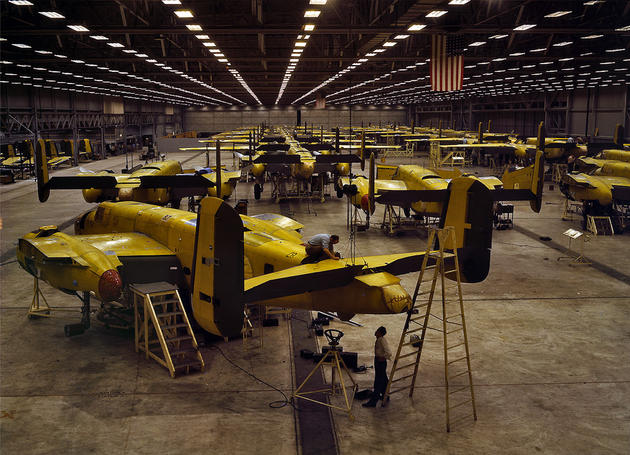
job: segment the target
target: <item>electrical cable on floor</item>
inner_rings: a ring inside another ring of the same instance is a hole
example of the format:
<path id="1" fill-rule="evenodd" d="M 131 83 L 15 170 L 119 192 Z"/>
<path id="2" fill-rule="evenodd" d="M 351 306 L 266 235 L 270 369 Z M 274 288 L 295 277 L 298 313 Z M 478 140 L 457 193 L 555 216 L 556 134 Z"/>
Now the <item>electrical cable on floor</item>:
<path id="1" fill-rule="evenodd" d="M 4 267 L 3 266 L 11 264 L 17 262 L 17 259 L 13 259 L 15 260 L 8 261 L 0 264 L 0 267 Z"/>

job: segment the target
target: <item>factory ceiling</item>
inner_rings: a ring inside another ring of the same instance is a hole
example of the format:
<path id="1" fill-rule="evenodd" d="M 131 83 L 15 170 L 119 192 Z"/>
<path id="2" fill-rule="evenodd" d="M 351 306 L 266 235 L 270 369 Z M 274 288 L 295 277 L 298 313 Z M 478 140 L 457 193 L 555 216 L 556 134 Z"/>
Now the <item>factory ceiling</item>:
<path id="1" fill-rule="evenodd" d="M 23 85 L 201 106 L 312 104 L 317 97 L 326 97 L 327 103 L 413 103 L 483 95 L 506 95 L 542 91 L 561 91 L 612 85 L 627 85 L 630 80 L 630 2 L 623 0 L 449 0 L 212 0 L 41 0 L 2 0 L 1 5 L 1 37 L 2 83 L 12 85 Z M 432 35 L 447 34 L 454 50 L 464 55 L 464 90 L 456 92 L 430 92 L 428 61 Z"/>

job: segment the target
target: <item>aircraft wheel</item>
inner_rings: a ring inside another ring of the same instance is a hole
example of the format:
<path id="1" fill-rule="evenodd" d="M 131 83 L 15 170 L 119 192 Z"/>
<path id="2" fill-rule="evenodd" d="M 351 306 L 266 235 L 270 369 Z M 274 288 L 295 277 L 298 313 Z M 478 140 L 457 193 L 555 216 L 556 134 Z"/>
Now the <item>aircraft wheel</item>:
<path id="1" fill-rule="evenodd" d="M 337 187 L 336 190 L 336 194 L 338 198 L 343 198 L 344 195 L 343 190 L 342 188 Z"/>
<path id="2" fill-rule="evenodd" d="M 260 200 L 261 198 L 262 190 L 262 186 L 259 184 L 257 182 L 254 186 L 254 194 L 255 200 Z"/>
<path id="3" fill-rule="evenodd" d="M 80 324 L 69 324 L 64 326 L 64 332 L 66 337 L 70 337 L 78 335 L 84 333 L 85 329 L 83 325 L 83 324 L 78 323 Z"/>

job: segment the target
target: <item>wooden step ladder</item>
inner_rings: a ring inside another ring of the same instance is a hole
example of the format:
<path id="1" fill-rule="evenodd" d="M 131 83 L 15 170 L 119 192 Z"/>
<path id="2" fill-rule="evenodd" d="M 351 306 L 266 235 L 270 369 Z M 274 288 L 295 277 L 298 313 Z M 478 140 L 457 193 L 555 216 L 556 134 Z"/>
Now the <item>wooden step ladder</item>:
<path id="1" fill-rule="evenodd" d="M 172 378 L 179 374 L 187 374 L 194 370 L 203 371 L 205 364 L 176 286 L 165 282 L 143 284 L 134 284 L 129 287 L 132 292 L 134 314 L 135 352 L 144 351 L 147 358 L 152 358 L 168 369 Z"/>
<path id="2" fill-rule="evenodd" d="M 427 331 L 432 330 L 442 333 L 445 382 L 446 429 L 450 432 L 451 424 L 469 416 L 467 414 L 451 421 L 451 411 L 471 402 L 473 419 L 477 420 L 469 350 L 466 328 L 458 259 L 456 252 L 456 241 L 454 228 L 450 226 L 442 229 L 432 228 L 411 304 L 393 363 L 383 401 L 383 407 L 387 403 L 390 395 L 409 389 L 409 397 L 413 396 L 419 365 Z M 441 315 L 438 307 L 432 313 L 432 306 L 436 291 L 441 294 Z M 452 280 L 451 292 L 447 294 L 448 279 Z M 425 272 L 434 269 L 432 278 L 425 276 Z M 437 250 L 432 250 L 437 238 L 438 243 Z M 418 297 L 422 299 L 417 305 Z M 468 393 L 469 397 L 461 398 Z"/>

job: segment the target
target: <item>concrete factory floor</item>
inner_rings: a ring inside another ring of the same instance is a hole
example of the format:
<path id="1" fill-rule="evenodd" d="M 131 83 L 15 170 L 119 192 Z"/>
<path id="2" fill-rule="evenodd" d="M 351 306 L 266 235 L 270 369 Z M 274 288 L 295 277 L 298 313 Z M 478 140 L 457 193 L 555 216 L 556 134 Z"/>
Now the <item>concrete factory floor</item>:
<path id="1" fill-rule="evenodd" d="M 426 342 L 413 400 L 397 393 L 386 408 L 365 409 L 357 400 L 353 406 L 354 422 L 343 412 L 332 411 L 332 426 L 320 437 L 332 440 L 332 447 L 319 453 L 460 453 L 465 454 L 514 453 L 523 454 L 628 453 L 630 445 L 630 271 L 629 234 L 592 238 L 585 246 L 585 255 L 601 263 L 599 269 L 557 261 L 567 240 L 561 233 L 569 227 L 580 228 L 579 222 L 561 221 L 562 195 L 546 186 L 542 213 L 534 214 L 527 203 L 516 203 L 514 230 L 494 231 L 491 271 L 484 283 L 463 285 L 478 416 L 478 421 L 465 420 L 445 432 L 442 344 Z M 63 325 L 80 320 L 78 299 L 42 285 L 49 304 L 74 311 L 56 312 L 51 319 L 30 320 L 25 316 L 32 297 L 33 279 L 14 262 L 17 238 L 42 225 L 55 224 L 72 233 L 72 219 L 91 206 L 83 201 L 80 191 L 56 191 L 45 205 L 38 203 L 34 181 L 0 187 L 2 207 L 0 338 L 0 450 L 3 454 L 94 453 L 127 453 L 310 454 L 312 450 L 302 446 L 298 413 L 290 405 L 275 408 L 284 396 L 235 367 L 226 358 L 290 396 L 296 386 L 296 365 L 303 361 L 293 355 L 298 338 L 309 341 L 305 322 L 280 318 L 280 326 L 265 328 L 263 349 L 245 349 L 241 340 L 210 342 L 202 350 L 206 365 L 205 372 L 171 379 L 166 369 L 134 352 L 132 338 L 99 325 L 94 319 L 94 327 L 81 336 L 65 338 Z M 251 184 L 239 184 L 229 203 L 248 197 L 250 214 L 273 212 L 289 215 L 305 225 L 305 238 L 320 232 L 338 233 L 342 238 L 337 250 L 348 255 L 349 239 L 345 226 L 346 201 L 332 197 L 324 203 L 288 202 L 279 205 L 270 200 L 270 185 L 266 186 L 262 201 L 253 200 Z M 359 364 L 371 365 L 375 328 L 385 324 L 391 349 L 396 349 L 405 315 L 357 315 L 353 320 L 363 327 L 333 322 L 330 326 L 344 331 L 343 350 L 359 352 Z M 357 253 L 369 255 L 425 249 L 426 238 L 418 233 L 389 239 L 376 227 L 356 236 Z M 124 156 L 82 165 L 90 170 L 117 169 L 124 165 Z M 354 376 L 362 389 L 372 387 L 373 369 Z M 412 293 L 417 274 L 408 274 L 401 282 Z M 187 165 L 202 164 L 205 157 L 197 155 Z M 76 168 L 55 172 L 55 176 L 74 174 Z M 379 207 L 373 220 L 379 225 L 383 209 Z M 183 160 L 192 156 L 180 153 L 168 157 Z M 552 237 L 552 242 L 540 241 L 539 236 Z M 223 163 L 232 164 L 226 152 Z"/>

